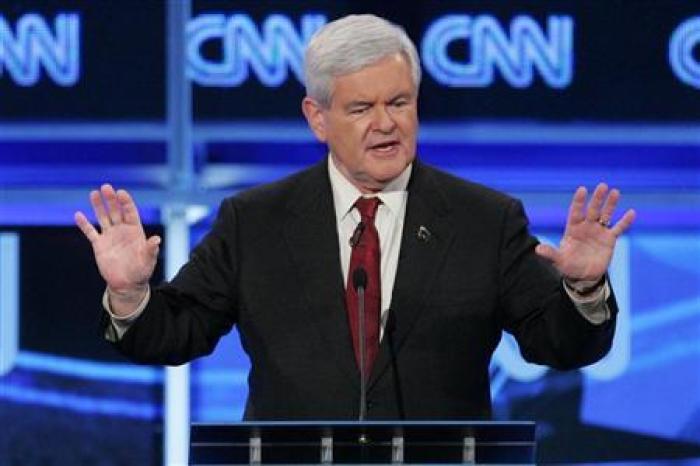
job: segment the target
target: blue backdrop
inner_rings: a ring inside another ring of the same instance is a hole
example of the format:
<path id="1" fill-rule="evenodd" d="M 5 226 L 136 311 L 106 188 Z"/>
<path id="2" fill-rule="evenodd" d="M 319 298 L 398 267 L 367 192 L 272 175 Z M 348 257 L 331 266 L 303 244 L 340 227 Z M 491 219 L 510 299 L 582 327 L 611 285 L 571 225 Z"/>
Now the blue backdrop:
<path id="1" fill-rule="evenodd" d="M 167 277 L 169 256 L 185 253 L 209 228 L 219 200 L 242 189 L 286 175 L 325 157 L 325 148 L 313 140 L 299 113 L 301 50 L 311 34 L 325 22 L 348 12 L 376 12 L 404 25 L 419 48 L 423 62 L 419 156 L 427 162 L 523 199 L 535 233 L 544 241 L 558 242 L 574 188 L 604 181 L 623 190 L 622 209 L 635 207 L 639 220 L 619 244 L 610 272 L 621 310 L 613 351 L 603 361 L 582 371 L 559 372 L 524 363 L 506 334 L 490 366 L 496 418 L 537 420 L 540 461 L 579 462 L 656 460 L 660 463 L 700 459 L 700 9 L 690 1 L 636 2 L 512 1 L 414 2 L 412 7 L 385 2 L 296 2 L 203 0 L 191 2 L 8 1 L 0 5 L 0 426 L 0 464 L 161 464 L 163 459 L 164 369 L 132 365 L 116 354 L 101 337 L 99 318 L 102 287 L 88 244 L 72 224 L 73 211 L 88 208 L 87 192 L 107 180 L 134 193 L 150 231 L 164 234 L 167 247 L 154 281 Z M 234 329 L 210 356 L 192 363 L 189 400 L 191 422 L 235 422 L 240 420 L 246 396 L 248 362 Z M 183 221 L 190 238 L 174 235 L 172 226 Z M 188 17 L 178 23 L 177 10 Z"/>

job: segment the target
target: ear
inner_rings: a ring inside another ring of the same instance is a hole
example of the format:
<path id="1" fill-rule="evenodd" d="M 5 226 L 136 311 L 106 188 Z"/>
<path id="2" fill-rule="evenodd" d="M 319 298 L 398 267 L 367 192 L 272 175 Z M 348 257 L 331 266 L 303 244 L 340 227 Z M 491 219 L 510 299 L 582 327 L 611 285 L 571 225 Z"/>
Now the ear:
<path id="1" fill-rule="evenodd" d="M 325 120 L 322 110 L 321 105 L 313 99 L 307 96 L 302 100 L 302 110 L 309 126 L 319 141 L 323 142 L 327 141 L 326 135 Z"/>

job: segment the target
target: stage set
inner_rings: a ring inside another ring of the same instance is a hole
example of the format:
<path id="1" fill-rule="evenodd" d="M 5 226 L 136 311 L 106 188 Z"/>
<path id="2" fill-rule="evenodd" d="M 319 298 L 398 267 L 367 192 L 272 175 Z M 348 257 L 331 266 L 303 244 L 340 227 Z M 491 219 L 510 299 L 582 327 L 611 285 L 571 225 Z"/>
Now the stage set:
<path id="1" fill-rule="evenodd" d="M 144 464 L 401 463 L 530 464 L 538 463 L 691 464 L 700 460 L 700 8 L 686 0 L 602 2 L 499 0 L 437 2 L 185 0 L 160 1 L 6 0 L 0 4 L 0 426 L 0 465 Z M 619 241 L 608 274 L 620 307 L 613 347 L 602 361 L 580 370 L 558 371 L 524 362 L 512 336 L 504 334 L 490 364 L 493 422 L 396 422 L 241 423 L 247 395 L 249 363 L 235 329 L 223 338 L 212 355 L 175 368 L 131 364 L 110 347 L 102 334 L 100 305 L 104 288 L 89 245 L 72 220 L 75 210 L 90 211 L 88 192 L 107 181 L 134 194 L 147 232 L 161 234 L 164 240 L 153 283 L 172 277 L 211 226 L 221 200 L 242 190 L 283 177 L 322 160 L 328 150 L 316 141 L 301 112 L 304 49 L 313 34 L 326 23 L 349 13 L 374 13 L 404 27 L 416 46 L 422 62 L 419 114 L 418 158 L 460 177 L 490 186 L 522 200 L 534 232 L 544 243 L 559 243 L 572 193 L 580 184 L 592 189 L 600 180 L 622 190 L 620 212 L 634 207 L 638 219 Z"/>

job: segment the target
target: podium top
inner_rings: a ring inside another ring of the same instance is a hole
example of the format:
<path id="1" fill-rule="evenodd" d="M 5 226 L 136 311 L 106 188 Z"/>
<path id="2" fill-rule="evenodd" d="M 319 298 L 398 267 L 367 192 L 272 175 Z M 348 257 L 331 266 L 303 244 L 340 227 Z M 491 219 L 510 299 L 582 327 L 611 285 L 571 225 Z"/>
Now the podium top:
<path id="1" fill-rule="evenodd" d="M 346 436 L 353 438 L 360 434 L 369 434 L 390 439 L 396 436 L 411 438 L 461 439 L 467 436 L 483 441 L 493 441 L 502 440 L 524 442 L 535 442 L 535 423 L 531 421 L 354 421 L 261 421 L 225 424 L 209 423 L 193 423 L 191 427 L 191 442 L 248 440 L 251 436 L 274 440 L 286 438 L 301 440 L 305 438 L 315 441 L 322 437 L 344 438 Z"/>
<path id="2" fill-rule="evenodd" d="M 193 424 L 191 431 L 191 458 L 194 464 L 426 464 L 533 464 L 535 449 L 535 423 L 526 421 L 505 422 L 501 421 L 363 421 L 284 421 L 276 422 L 266 421 L 229 424 Z"/>

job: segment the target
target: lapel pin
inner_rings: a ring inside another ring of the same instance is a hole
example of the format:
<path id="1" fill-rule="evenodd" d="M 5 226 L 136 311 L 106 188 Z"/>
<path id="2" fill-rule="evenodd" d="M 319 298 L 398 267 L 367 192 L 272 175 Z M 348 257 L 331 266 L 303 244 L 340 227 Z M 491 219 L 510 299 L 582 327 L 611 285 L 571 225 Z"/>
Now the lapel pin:
<path id="1" fill-rule="evenodd" d="M 416 235 L 418 240 L 422 242 L 426 242 L 426 243 L 431 240 L 432 235 L 428 228 L 422 225 L 418 228 Z"/>

